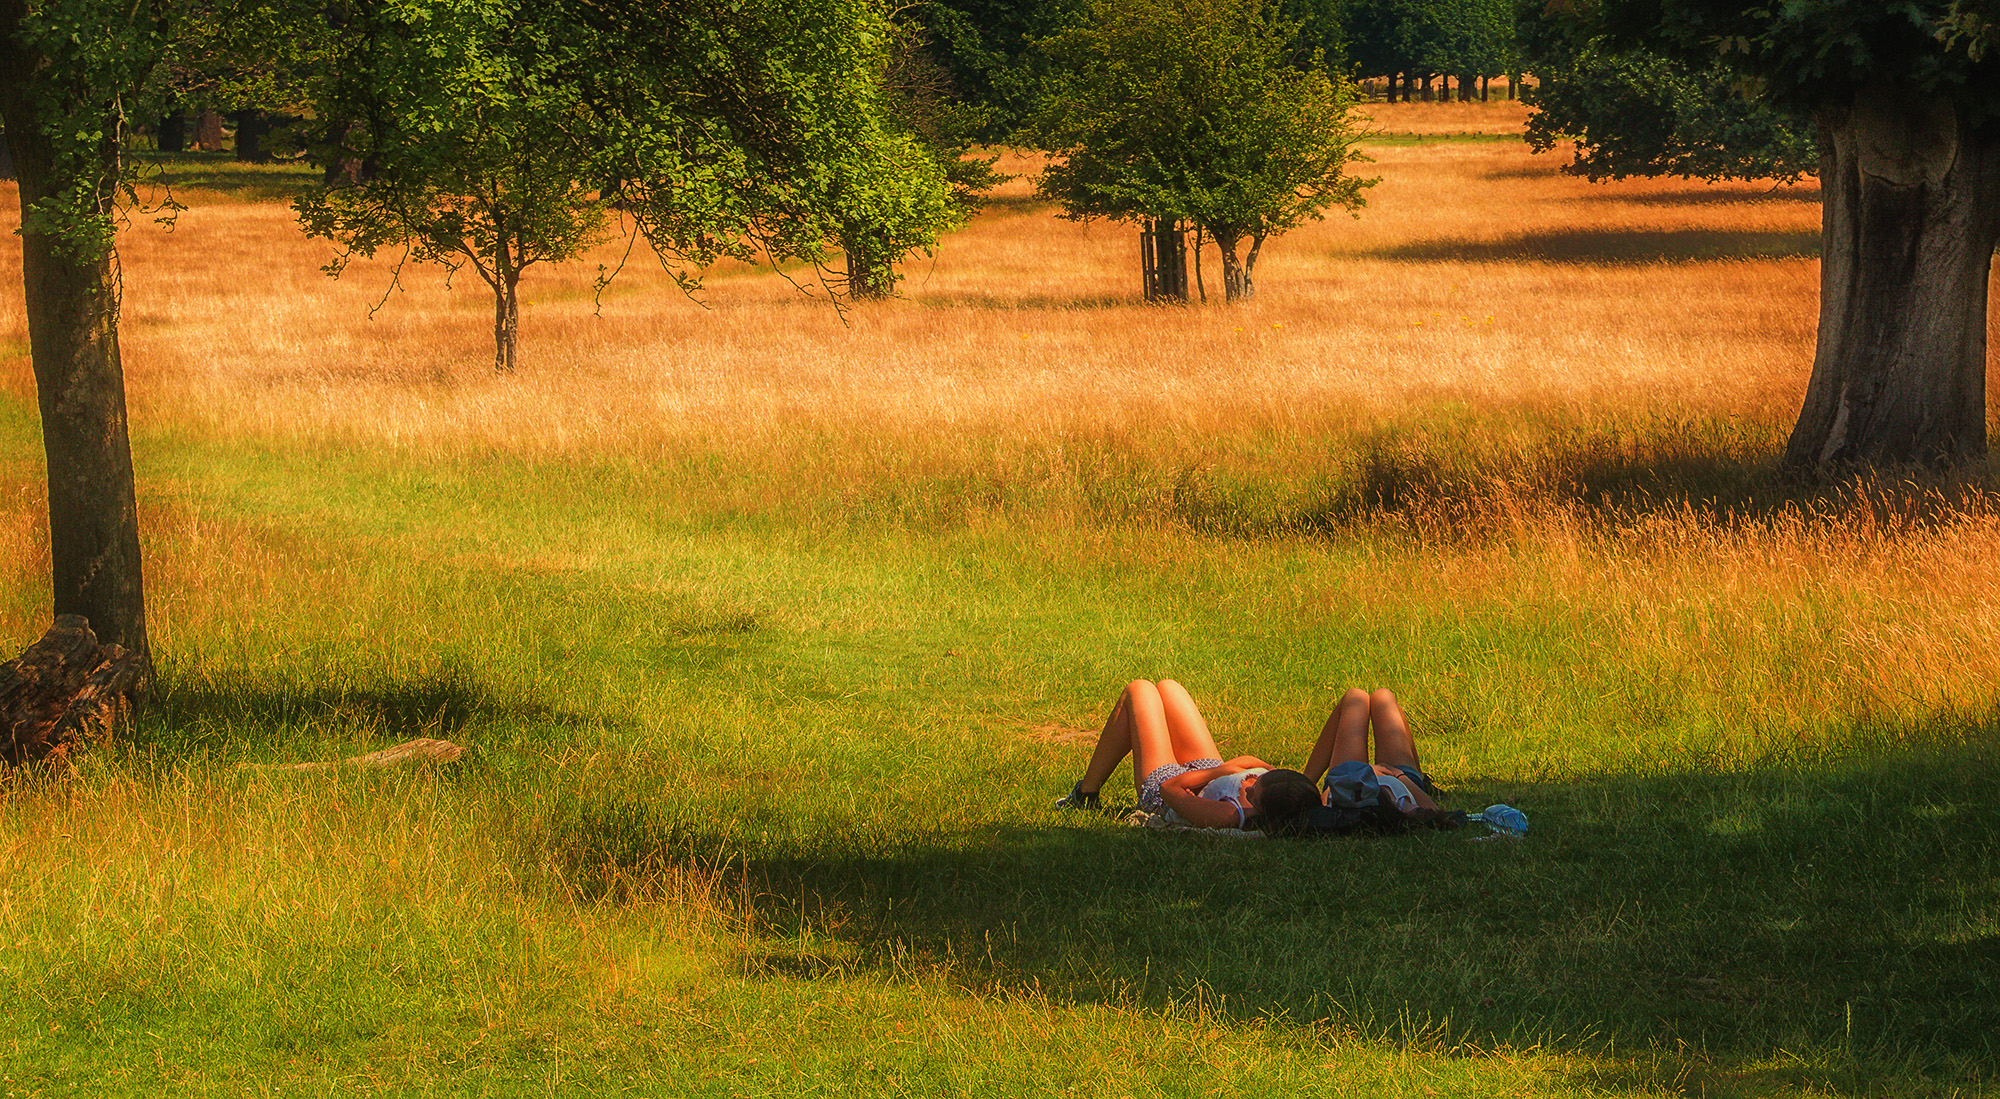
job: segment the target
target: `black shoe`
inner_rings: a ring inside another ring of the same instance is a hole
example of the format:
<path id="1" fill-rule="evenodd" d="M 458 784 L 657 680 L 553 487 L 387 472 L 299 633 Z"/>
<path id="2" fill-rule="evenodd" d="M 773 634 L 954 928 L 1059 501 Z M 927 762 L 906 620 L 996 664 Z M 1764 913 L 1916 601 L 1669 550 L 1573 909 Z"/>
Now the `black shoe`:
<path id="1" fill-rule="evenodd" d="M 1056 800 L 1054 808 L 1064 810 L 1079 810 L 1102 811 L 1098 791 L 1084 792 L 1079 780 L 1068 794 Z"/>

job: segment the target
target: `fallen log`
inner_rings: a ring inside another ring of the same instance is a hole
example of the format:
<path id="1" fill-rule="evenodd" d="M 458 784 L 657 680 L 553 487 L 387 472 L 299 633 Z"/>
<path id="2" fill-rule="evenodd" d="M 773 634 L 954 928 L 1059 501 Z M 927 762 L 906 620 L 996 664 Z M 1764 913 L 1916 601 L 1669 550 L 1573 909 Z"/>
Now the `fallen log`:
<path id="1" fill-rule="evenodd" d="M 42 760 L 65 758 L 84 745 L 107 736 L 130 712 L 132 697 L 145 681 L 145 662 L 119 645 L 100 644 L 83 616 L 63 614 L 36 643 L 0 669 L 0 758 L 13 767 Z"/>
<path id="2" fill-rule="evenodd" d="M 464 749 L 448 741 L 428 738 L 419 738 L 385 749 L 337 761 L 292 763 L 238 764 L 237 770 L 288 771 L 308 772 L 348 767 L 382 768 L 428 762 L 447 763 L 460 757 Z"/>

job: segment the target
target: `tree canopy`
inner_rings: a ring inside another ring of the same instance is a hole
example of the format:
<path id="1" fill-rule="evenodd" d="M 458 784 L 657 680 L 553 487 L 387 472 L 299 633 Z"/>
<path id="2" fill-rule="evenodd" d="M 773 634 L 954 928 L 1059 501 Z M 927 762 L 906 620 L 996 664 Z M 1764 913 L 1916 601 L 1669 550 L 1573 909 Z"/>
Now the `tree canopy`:
<path id="1" fill-rule="evenodd" d="M 1987 302 L 1993 253 L 2000 236 L 2000 59 L 1992 54 L 1994 0 L 1793 0 L 1780 4 L 1726 0 L 1562 0 L 1550 10 L 1582 38 L 1599 40 L 1615 51 L 1644 50 L 1699 70 L 1727 71 L 1763 104 L 1813 126 L 1819 139 L 1823 218 L 1820 321 L 1813 373 L 1785 457 L 1793 467 L 1829 471 L 1857 464 L 1947 466 L 1984 456 L 1987 446 L 1985 397 Z"/>
<path id="2" fill-rule="evenodd" d="M 1432 75 L 1443 74 L 1460 77 L 1495 76 L 1516 70 L 1514 35 L 1514 0 L 1350 0 L 1342 14 L 1347 27 L 1348 60 L 1353 72 L 1363 76 L 1402 76 L 1427 81 Z"/>
<path id="3" fill-rule="evenodd" d="M 690 289 L 693 269 L 723 257 L 825 260 L 829 246 L 859 225 L 906 248 L 929 246 L 952 219 L 942 169 L 910 133 L 886 122 L 880 79 L 890 32 L 878 8 L 864 1 L 758 0 L 668 7 L 624 0 L 358 0 L 345 6 L 338 49 L 313 97 L 322 117 L 354 121 L 334 131 L 342 146 L 325 154 L 368 165 L 359 179 L 338 179 L 301 197 L 298 207 L 307 231 L 339 242 L 345 258 L 400 246 L 413 259 L 473 267 L 495 292 L 496 367 L 512 369 L 517 278 L 530 263 L 569 259 L 604 236 L 613 214 L 628 218 Z"/>
<path id="4" fill-rule="evenodd" d="M 1562 140 L 1575 141 L 1575 160 L 1567 170 L 1595 181 L 1638 176 L 1672 175 L 1706 179 L 1792 179 L 1817 172 L 1819 152 L 1808 121 L 1765 100 L 1761 82 L 1735 71 L 1720 56 L 1689 60 L 1611 41 L 1599 29 L 1570 18 L 1553 17 L 1539 4 L 1524 13 L 1520 26 L 1521 63 L 1536 74 L 1536 84 L 1522 93 L 1534 110 L 1527 125 L 1527 140 L 1536 151 L 1546 151 Z"/>
<path id="5" fill-rule="evenodd" d="M 1255 262 L 1264 240 L 1336 208 L 1358 210 L 1370 181 L 1346 172 L 1360 157 L 1350 116 L 1353 86 L 1315 64 L 1294 65 L 1295 27 L 1258 3 L 1239 0 L 1094 0 L 1082 22 L 1044 43 L 1057 75 L 1032 127 L 1036 142 L 1055 158 L 1038 181 L 1038 193 L 1061 204 L 1067 218 L 1188 220 L 1216 242 L 1223 255 L 1226 294 L 1232 301 L 1252 295 Z M 1237 248 L 1248 239 L 1249 253 L 1239 259 Z"/>

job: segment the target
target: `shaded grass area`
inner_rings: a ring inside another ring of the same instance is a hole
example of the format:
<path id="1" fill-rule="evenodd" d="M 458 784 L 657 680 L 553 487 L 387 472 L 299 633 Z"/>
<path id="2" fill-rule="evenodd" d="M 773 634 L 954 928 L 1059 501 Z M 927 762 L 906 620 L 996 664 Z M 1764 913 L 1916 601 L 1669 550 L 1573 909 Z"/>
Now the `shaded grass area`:
<path id="1" fill-rule="evenodd" d="M 1482 262 L 1547 262 L 1593 264 L 1610 266 L 1702 262 L 1718 260 L 1816 258 L 1821 244 L 1818 233 L 1798 231 L 1592 229 L 1533 232 L 1496 240 L 1438 240 L 1414 242 L 1369 253 L 1374 257 L 1417 262 L 1463 261 Z"/>
<path id="2" fill-rule="evenodd" d="M 192 152 L 168 153 L 149 151 L 139 155 L 153 168 L 142 175 L 142 186 L 162 189 L 169 194 L 207 192 L 244 202 L 288 202 L 306 187 L 320 182 L 320 170 L 302 161 L 259 164 L 235 160 L 233 152 Z"/>

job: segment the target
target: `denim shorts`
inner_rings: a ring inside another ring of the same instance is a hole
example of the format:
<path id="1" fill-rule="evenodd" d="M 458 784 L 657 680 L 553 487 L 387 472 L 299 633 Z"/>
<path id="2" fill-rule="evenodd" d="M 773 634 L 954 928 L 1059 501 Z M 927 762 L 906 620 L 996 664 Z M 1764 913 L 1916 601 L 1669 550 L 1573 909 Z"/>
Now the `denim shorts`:
<path id="1" fill-rule="evenodd" d="M 1403 773 L 1413 783 L 1435 800 L 1439 796 L 1436 788 L 1430 779 L 1424 773 L 1417 769 L 1400 765 L 1391 765 L 1397 770 Z"/>
<path id="2" fill-rule="evenodd" d="M 1145 777 L 1139 788 L 1138 799 L 1138 808 L 1148 813 L 1157 814 L 1167 810 L 1161 791 L 1161 786 L 1166 780 L 1187 772 L 1222 766 L 1221 759 L 1205 758 L 1182 763 L 1165 764 L 1155 768 Z"/>
<path id="3" fill-rule="evenodd" d="M 1327 793 L 1326 804 L 1337 809 L 1366 808 L 1374 804 L 1379 794 L 1380 785 L 1372 766 L 1362 761 L 1347 761 L 1337 765 L 1326 774 L 1324 782 Z M 1436 788 L 1430 779 L 1418 769 L 1401 765 L 1392 767 L 1413 785 L 1435 800 L 1438 796 Z"/>

